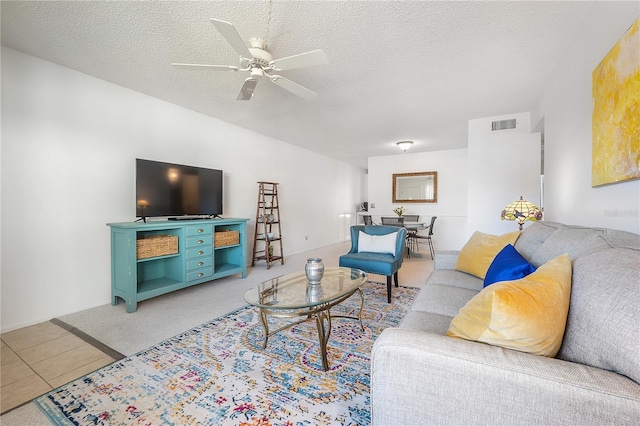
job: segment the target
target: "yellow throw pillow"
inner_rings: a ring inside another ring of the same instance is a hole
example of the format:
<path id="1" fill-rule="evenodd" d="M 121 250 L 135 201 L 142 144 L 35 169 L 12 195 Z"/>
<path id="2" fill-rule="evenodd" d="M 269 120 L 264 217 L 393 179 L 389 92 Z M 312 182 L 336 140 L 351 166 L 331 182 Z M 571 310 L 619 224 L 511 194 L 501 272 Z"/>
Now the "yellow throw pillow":
<path id="1" fill-rule="evenodd" d="M 455 270 L 466 272 L 479 278 L 484 279 L 487 271 L 494 258 L 506 245 L 510 244 L 514 245 L 521 232 L 516 231 L 499 236 L 491 235 L 476 231 L 461 250 L 457 259 L 455 266 Z"/>
<path id="2" fill-rule="evenodd" d="M 571 262 L 567 253 L 548 261 L 526 277 L 518 280 L 498 282 L 486 287 L 466 304 L 452 321 L 446 335 L 485 343 L 506 348 L 549 357 L 555 357 L 562 343 L 570 301 L 572 270 Z"/>

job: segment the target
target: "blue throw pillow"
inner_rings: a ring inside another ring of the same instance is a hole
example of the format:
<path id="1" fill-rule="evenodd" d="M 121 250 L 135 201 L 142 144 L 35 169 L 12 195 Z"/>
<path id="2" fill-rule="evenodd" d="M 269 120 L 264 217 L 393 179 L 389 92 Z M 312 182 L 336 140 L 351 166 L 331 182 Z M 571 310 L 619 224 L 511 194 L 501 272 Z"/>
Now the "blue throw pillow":
<path id="1" fill-rule="evenodd" d="M 483 287 L 485 287 L 496 282 L 522 279 L 537 269 L 532 265 L 517 252 L 513 245 L 507 244 L 496 256 L 489 267 L 486 274 Z"/>

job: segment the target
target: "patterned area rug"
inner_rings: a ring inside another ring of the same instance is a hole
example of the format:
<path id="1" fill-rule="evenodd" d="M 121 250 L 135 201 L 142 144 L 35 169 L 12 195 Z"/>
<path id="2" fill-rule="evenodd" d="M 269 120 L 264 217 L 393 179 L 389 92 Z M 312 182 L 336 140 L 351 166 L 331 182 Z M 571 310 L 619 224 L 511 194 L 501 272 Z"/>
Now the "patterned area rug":
<path id="1" fill-rule="evenodd" d="M 370 423 L 369 397 L 370 374 L 370 354 L 374 340 L 384 328 L 397 325 L 408 311 L 418 289 L 394 286 L 392 304 L 386 304 L 386 285 L 368 282 L 363 286 L 365 301 L 363 315 L 364 333 L 356 320 L 334 318 L 328 346 L 329 372 L 322 371 L 315 321 L 304 322 L 270 337 L 267 348 L 262 350 L 263 332 L 257 308 L 244 307 L 78 379 L 34 400 L 36 404 L 55 425 L 112 425 L 125 424 L 148 425 L 170 424 L 181 425 L 366 425 Z M 356 295 L 331 309 L 332 315 L 356 315 L 360 298 Z M 270 329 L 276 329 L 282 320 L 270 319 Z"/>

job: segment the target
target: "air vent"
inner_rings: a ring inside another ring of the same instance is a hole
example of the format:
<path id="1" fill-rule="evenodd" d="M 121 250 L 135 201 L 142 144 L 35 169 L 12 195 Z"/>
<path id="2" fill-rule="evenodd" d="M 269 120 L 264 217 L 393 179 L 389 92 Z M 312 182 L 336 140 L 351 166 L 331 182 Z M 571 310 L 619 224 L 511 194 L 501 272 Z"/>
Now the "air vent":
<path id="1" fill-rule="evenodd" d="M 516 119 L 514 118 L 515 119 L 510 119 L 495 121 L 492 122 L 492 131 L 496 131 L 507 130 L 516 129 Z"/>

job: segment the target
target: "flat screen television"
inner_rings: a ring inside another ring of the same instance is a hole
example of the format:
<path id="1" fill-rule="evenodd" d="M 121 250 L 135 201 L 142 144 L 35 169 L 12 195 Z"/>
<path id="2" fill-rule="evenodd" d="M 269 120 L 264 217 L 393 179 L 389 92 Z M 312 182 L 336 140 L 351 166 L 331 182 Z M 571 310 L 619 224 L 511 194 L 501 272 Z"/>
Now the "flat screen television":
<path id="1" fill-rule="evenodd" d="M 222 170 L 204 168 L 140 159 L 136 159 L 136 215 L 144 220 L 149 217 L 163 217 L 168 216 L 172 219 L 179 219 L 197 216 L 217 217 L 223 213 L 223 174 Z"/>

